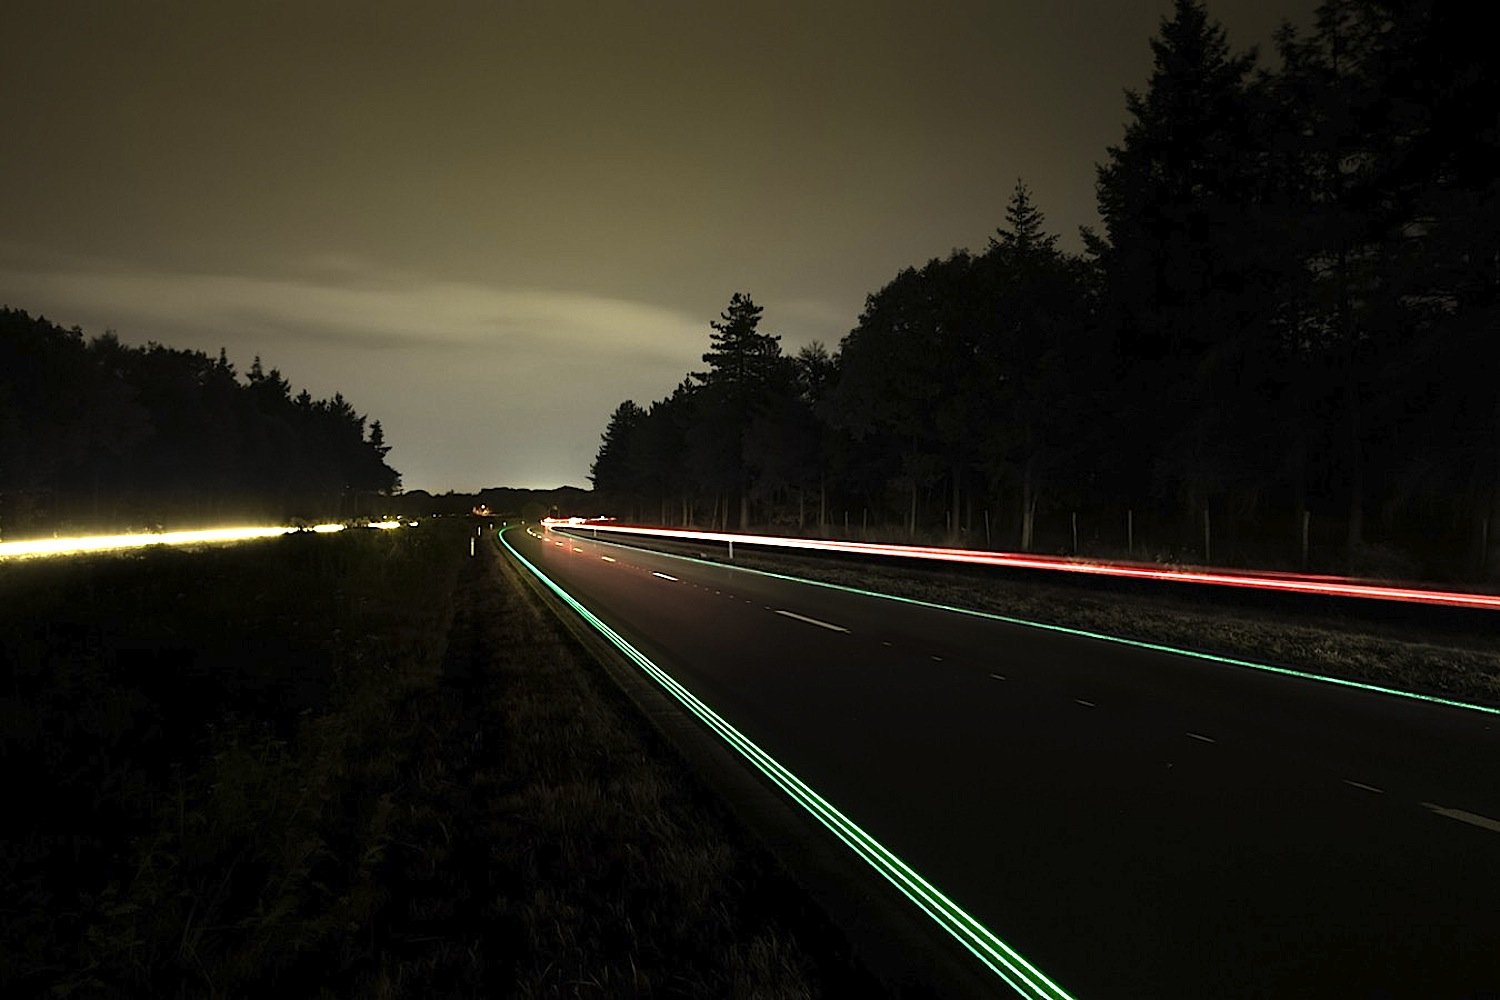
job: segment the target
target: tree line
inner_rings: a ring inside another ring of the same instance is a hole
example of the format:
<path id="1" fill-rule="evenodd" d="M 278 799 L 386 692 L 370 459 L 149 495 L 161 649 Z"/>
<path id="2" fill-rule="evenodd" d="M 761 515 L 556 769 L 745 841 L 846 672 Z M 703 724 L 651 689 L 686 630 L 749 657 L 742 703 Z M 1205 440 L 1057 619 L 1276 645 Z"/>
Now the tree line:
<path id="1" fill-rule="evenodd" d="M 762 307 L 737 292 L 712 329 L 705 371 L 689 374 L 668 397 L 644 407 L 627 400 L 609 418 L 590 478 L 619 515 L 674 524 L 776 525 L 868 536 L 946 537 L 974 544 L 1410 575 L 1495 576 L 1500 509 L 1500 85 L 1484 34 L 1465 5 L 1429 0 L 1327 0 L 1306 32 L 1284 25 L 1275 36 L 1273 66 L 1237 51 L 1197 0 L 1177 0 L 1152 41 L 1153 71 L 1143 92 L 1127 91 L 1125 135 L 1096 168 L 1101 231 L 1082 230 L 1082 252 L 1065 252 L 1022 182 L 988 245 L 904 269 L 873 295 L 835 351 L 816 343 L 791 356 L 760 325 Z"/>
<path id="2" fill-rule="evenodd" d="M 385 461 L 388 450 L 379 420 L 368 422 L 340 394 L 315 400 L 305 389 L 295 395 L 278 369 L 265 370 L 258 356 L 243 377 L 220 350 L 219 357 L 153 344 L 128 348 L 111 332 L 89 339 L 76 326 L 68 330 L 18 309 L 0 308 L 0 533 L 11 536 L 63 528 L 205 523 L 240 517 L 316 519 L 377 513 L 372 495 L 396 490 L 400 477 Z"/>

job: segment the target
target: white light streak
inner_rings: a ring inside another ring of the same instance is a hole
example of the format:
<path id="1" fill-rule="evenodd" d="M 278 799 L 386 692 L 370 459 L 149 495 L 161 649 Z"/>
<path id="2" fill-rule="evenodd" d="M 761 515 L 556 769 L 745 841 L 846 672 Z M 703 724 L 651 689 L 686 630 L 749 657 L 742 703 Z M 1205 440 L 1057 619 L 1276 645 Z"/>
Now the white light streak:
<path id="1" fill-rule="evenodd" d="M 152 533 L 117 534 L 29 540 L 0 543 L 0 558 L 73 555 L 138 548 L 156 545 L 187 545 L 235 542 L 284 535 L 297 529 L 281 526 L 238 526 L 199 530 Z"/>
<path id="2" fill-rule="evenodd" d="M 283 526 L 236 526 L 163 532 L 139 532 L 33 539 L 0 543 L 0 559 L 63 556 L 127 550 L 159 545 L 180 546 L 229 543 L 275 537 L 304 530 L 325 534 L 343 531 L 347 526 L 341 523 L 325 523 L 306 528 Z M 404 526 L 398 519 L 366 523 L 369 528 L 391 530 Z"/>

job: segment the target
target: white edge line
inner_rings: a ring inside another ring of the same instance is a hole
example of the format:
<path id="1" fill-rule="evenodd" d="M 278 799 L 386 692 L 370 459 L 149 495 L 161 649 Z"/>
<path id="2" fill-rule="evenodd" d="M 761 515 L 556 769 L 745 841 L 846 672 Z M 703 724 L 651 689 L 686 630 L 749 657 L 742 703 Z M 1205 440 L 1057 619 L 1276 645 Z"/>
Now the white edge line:
<path id="1" fill-rule="evenodd" d="M 1045 1000 L 1074 1000 L 1069 994 L 890 851 L 854 823 L 645 656 L 536 567 L 504 539 L 502 530 L 499 538 L 517 560 L 646 673 L 798 803 L 961 944 L 967 950 L 1020 995 Z"/>
<path id="2" fill-rule="evenodd" d="M 679 554 L 646 549 L 659 556 L 829 589 L 1036 629 L 1245 668 L 1308 681 L 1500 717 L 1500 707 L 1460 701 L 1452 698 L 1381 686 L 1372 683 L 1275 665 L 1234 656 L 1216 654 L 1100 632 L 1015 617 L 993 612 L 961 607 L 786 574 L 721 563 Z M 601 539 L 600 543 L 642 551 L 637 547 Z"/>

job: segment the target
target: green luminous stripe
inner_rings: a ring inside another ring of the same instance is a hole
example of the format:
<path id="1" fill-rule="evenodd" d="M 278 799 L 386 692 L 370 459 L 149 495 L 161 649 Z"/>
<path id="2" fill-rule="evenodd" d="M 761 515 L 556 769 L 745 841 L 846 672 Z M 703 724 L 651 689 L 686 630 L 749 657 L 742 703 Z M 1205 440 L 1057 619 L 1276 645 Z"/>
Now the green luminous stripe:
<path id="1" fill-rule="evenodd" d="M 930 883 L 714 711 L 530 562 L 503 536 L 512 526 L 502 529 L 497 535 L 513 557 L 650 677 L 864 860 L 1021 996 L 1033 1000 L 1074 1000 L 1071 996 Z"/>
<path id="2" fill-rule="evenodd" d="M 1478 704 L 1445 697 L 1397 689 L 1335 676 L 1319 674 L 1276 665 L 1064 626 L 863 589 L 854 587 L 656 550 L 644 550 L 656 555 L 722 569 L 730 569 L 797 583 L 997 621 L 1020 626 L 1240 667 L 1374 693 L 1492 715 L 1500 715 L 1500 707 Z M 639 547 L 598 539 L 589 539 L 597 543 L 641 551 Z"/>

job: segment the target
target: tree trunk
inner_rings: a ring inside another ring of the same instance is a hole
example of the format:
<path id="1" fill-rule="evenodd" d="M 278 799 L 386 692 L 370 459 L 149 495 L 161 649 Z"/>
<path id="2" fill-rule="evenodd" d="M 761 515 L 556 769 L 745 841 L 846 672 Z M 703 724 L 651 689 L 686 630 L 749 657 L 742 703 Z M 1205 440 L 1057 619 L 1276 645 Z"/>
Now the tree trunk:
<path id="1" fill-rule="evenodd" d="M 1483 579 L 1493 579 L 1500 575 L 1500 462 L 1497 462 L 1495 480 L 1491 482 L 1490 491 L 1489 515 L 1481 521 L 1482 529 L 1480 543 L 1480 553 L 1479 568 Z M 1496 428 L 1500 433 L 1500 406 L 1497 406 Z"/>
<path id="2" fill-rule="evenodd" d="M 959 530 L 961 511 L 961 470 L 956 464 L 952 474 L 953 483 L 952 498 L 952 509 L 949 524 L 950 536 L 957 538 Z"/>
<path id="3" fill-rule="evenodd" d="M 1021 533 L 1020 546 L 1022 552 L 1030 552 L 1034 541 L 1034 516 L 1036 504 L 1036 496 L 1033 478 L 1033 462 L 1028 460 L 1023 471 L 1021 498 Z"/>
<path id="4" fill-rule="evenodd" d="M 1293 480 L 1294 521 L 1293 526 L 1300 554 L 1300 568 L 1305 571 L 1308 567 L 1308 526 L 1309 516 L 1306 499 L 1306 444 L 1305 435 L 1298 431 L 1293 446 L 1292 476 Z"/>
<path id="5" fill-rule="evenodd" d="M 1356 550 L 1363 543 L 1363 461 L 1361 435 L 1360 406 L 1358 391 L 1351 376 L 1350 382 L 1346 387 L 1346 403 L 1348 411 L 1350 480 L 1349 486 L 1348 527 L 1346 545 L 1348 555 L 1352 563 Z"/>

